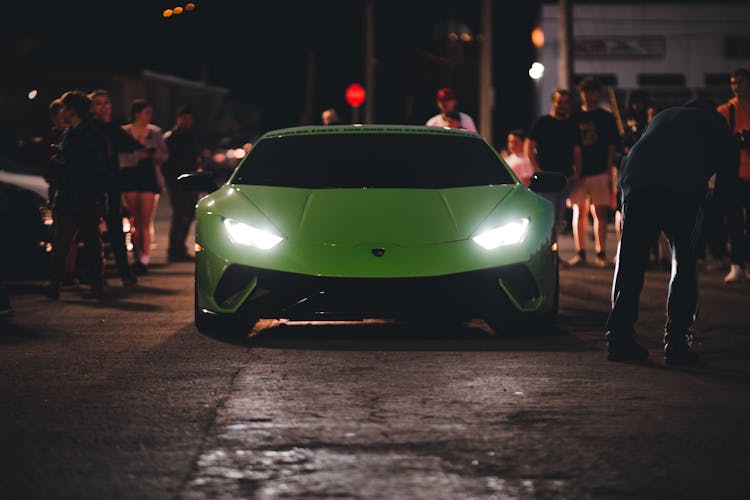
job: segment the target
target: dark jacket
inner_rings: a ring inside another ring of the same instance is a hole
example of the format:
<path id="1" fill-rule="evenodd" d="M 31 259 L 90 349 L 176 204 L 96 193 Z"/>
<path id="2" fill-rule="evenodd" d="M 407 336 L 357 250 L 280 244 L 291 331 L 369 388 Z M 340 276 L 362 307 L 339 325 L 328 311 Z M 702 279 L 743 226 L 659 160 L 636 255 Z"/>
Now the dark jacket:
<path id="1" fill-rule="evenodd" d="M 142 145 L 137 141 L 120 126 L 113 123 L 108 123 L 94 119 L 93 124 L 104 134 L 106 142 L 110 165 L 112 169 L 110 177 L 111 184 L 109 190 L 115 194 L 119 193 L 119 186 L 118 182 L 119 176 L 119 153 L 130 153 L 142 148 Z"/>
<path id="2" fill-rule="evenodd" d="M 60 152 L 64 162 L 55 166 L 56 189 L 53 205 L 54 210 L 77 211 L 92 202 L 105 200 L 105 195 L 111 183 L 112 167 L 105 135 L 94 125 L 93 120 L 87 118 L 77 126 L 66 130 L 60 145 Z"/>
<path id="3" fill-rule="evenodd" d="M 169 151 L 169 156 L 166 162 L 162 166 L 162 172 L 164 176 L 166 184 L 170 186 L 176 186 L 178 176 L 184 173 L 188 173 L 197 170 L 201 149 L 197 136 L 192 129 L 175 127 L 163 135 Z"/>
<path id="4" fill-rule="evenodd" d="M 682 105 L 668 108 L 658 113 L 623 160 L 620 170 L 619 181 L 624 200 L 632 190 L 643 188 L 664 188 L 676 191 L 699 202 L 705 198 L 710 177 L 716 172 L 717 193 L 723 195 L 727 203 L 732 203 L 736 196 L 736 192 L 739 158 L 739 149 L 723 117 L 715 111 L 715 107 L 710 101 L 694 99 Z"/>

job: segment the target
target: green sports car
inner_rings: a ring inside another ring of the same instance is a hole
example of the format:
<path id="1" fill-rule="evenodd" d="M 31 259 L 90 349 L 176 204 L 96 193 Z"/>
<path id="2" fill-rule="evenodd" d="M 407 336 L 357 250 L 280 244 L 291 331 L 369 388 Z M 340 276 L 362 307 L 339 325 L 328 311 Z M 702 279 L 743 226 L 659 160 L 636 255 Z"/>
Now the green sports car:
<path id="1" fill-rule="evenodd" d="M 446 318 L 461 320 L 481 317 L 496 329 L 527 319 L 553 323 L 558 309 L 558 264 L 552 203 L 536 192 L 560 190 L 566 180 L 557 174 L 537 174 L 529 189 L 523 186 L 493 148 L 479 135 L 466 131 L 420 126 L 355 125 L 297 127 L 267 132 L 257 142 L 224 185 L 216 186 L 209 171 L 181 175 L 180 182 L 185 188 L 208 192 L 196 205 L 195 320 L 198 330 L 248 332 L 259 318 L 298 320 L 347 320 L 367 318 L 433 319 Z"/>

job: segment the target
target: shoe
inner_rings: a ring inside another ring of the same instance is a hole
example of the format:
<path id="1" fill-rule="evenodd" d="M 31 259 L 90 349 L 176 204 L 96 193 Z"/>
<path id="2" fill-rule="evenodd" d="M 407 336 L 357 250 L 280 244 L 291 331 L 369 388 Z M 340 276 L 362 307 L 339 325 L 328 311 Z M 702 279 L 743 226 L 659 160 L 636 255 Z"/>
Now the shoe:
<path id="1" fill-rule="evenodd" d="M 699 361 L 699 356 L 696 352 L 692 350 L 689 343 L 685 341 L 673 341 L 665 344 L 664 349 L 665 356 L 664 357 L 666 365 L 686 365 L 697 364 Z"/>
<path id="2" fill-rule="evenodd" d="M 577 254 L 566 262 L 567 267 L 575 267 L 577 266 L 586 264 L 586 258 L 585 253 L 578 252 L 580 253 Z"/>
<path id="3" fill-rule="evenodd" d="M 635 361 L 644 360 L 649 357 L 649 351 L 636 342 L 634 336 L 630 335 L 625 335 L 619 336 L 613 335 L 608 331 L 607 336 L 608 352 L 607 359 L 611 361 Z"/>
<path id="4" fill-rule="evenodd" d="M 44 294 L 49 298 L 55 300 L 59 299 L 60 295 L 60 281 L 50 281 L 45 285 L 45 289 Z"/>
<path id="5" fill-rule="evenodd" d="M 121 277 L 121 279 L 123 286 L 128 287 L 133 286 L 137 284 L 138 280 L 137 276 L 132 272 L 128 272 Z"/>
<path id="6" fill-rule="evenodd" d="M 604 252 L 600 252 L 598 253 L 597 253 L 594 260 L 594 264 L 596 267 L 605 268 L 609 266 L 609 262 L 606 257 L 606 255 Z"/>
<path id="7" fill-rule="evenodd" d="M 142 275 L 147 274 L 148 270 L 146 265 L 145 265 L 139 261 L 135 261 L 131 267 L 132 270 L 135 275 Z"/>
<path id="8" fill-rule="evenodd" d="M 730 270 L 728 274 L 724 278 L 724 282 L 728 284 L 739 283 L 744 282 L 747 278 L 743 269 L 737 264 L 731 264 Z"/>

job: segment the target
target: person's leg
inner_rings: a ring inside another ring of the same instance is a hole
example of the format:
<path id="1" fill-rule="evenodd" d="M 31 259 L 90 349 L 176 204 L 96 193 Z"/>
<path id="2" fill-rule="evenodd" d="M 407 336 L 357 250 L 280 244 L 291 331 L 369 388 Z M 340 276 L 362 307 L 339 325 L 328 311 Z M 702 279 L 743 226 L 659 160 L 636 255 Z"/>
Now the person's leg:
<path id="1" fill-rule="evenodd" d="M 743 211 L 743 238 L 742 247 L 746 276 L 746 278 L 750 278 L 750 181 L 740 180 L 740 201 Z"/>
<path id="2" fill-rule="evenodd" d="M 579 179 L 574 182 L 570 195 L 572 211 L 572 230 L 575 250 L 576 254 L 566 263 L 570 266 L 573 266 L 585 263 L 586 257 L 585 251 L 586 245 L 586 238 L 588 215 L 588 196 L 584 179 Z"/>
<path id="3" fill-rule="evenodd" d="M 667 215 L 667 222 L 665 232 L 670 243 L 673 257 L 672 273 L 668 293 L 667 316 L 664 339 L 666 360 L 670 363 L 697 362 L 698 356 L 690 350 L 693 333 L 692 327 L 698 310 L 698 287 L 696 247 L 701 230 L 702 216 L 699 204 L 680 197 L 671 204 L 673 208 Z"/>
<path id="4" fill-rule="evenodd" d="M 150 264 L 151 247 L 154 240 L 155 233 L 154 222 L 154 217 L 159 195 L 155 193 L 149 193 L 145 192 L 140 194 L 139 198 L 142 209 L 142 223 L 146 229 L 141 237 L 143 237 L 141 251 L 141 262 L 146 266 Z"/>
<path id="5" fill-rule="evenodd" d="M 100 227 L 100 221 L 104 211 L 104 207 L 99 203 L 92 203 L 85 206 L 78 218 L 78 231 L 81 239 L 88 250 L 87 255 L 90 260 L 87 267 L 89 271 L 89 282 L 94 292 L 101 292 L 103 287 L 103 281 L 104 259 Z"/>
<path id="6" fill-rule="evenodd" d="M 176 185 L 167 184 L 168 195 L 171 209 L 171 213 L 167 253 L 169 259 L 173 259 L 178 257 L 180 253 L 179 234 L 180 218 L 181 218 L 178 188 Z"/>
<path id="7" fill-rule="evenodd" d="M 194 218 L 196 198 L 194 194 L 181 189 L 176 186 L 170 189 L 170 202 L 172 206 L 172 216 L 170 228 L 170 233 L 168 253 L 168 258 L 178 260 L 187 258 L 188 254 L 186 243 L 187 236 L 189 232 L 191 224 Z"/>
<path id="8" fill-rule="evenodd" d="M 118 190 L 114 190 L 109 193 L 107 204 L 106 217 L 107 232 L 109 241 L 115 260 L 118 272 L 124 284 L 133 284 L 136 279 L 130 270 L 128 260 L 125 236 L 123 232 L 122 217 L 122 196 Z"/>
<path id="9" fill-rule="evenodd" d="M 598 259 L 602 261 L 601 263 L 605 265 L 607 264 L 606 257 L 606 246 L 609 211 L 609 207 L 605 205 L 594 205 L 591 211 L 593 217 L 595 242 L 595 249 Z"/>
<path id="10" fill-rule="evenodd" d="M 141 217 L 141 209 L 138 198 L 138 193 L 134 191 L 124 192 L 123 195 L 124 200 L 132 218 L 133 231 L 132 232 L 132 239 L 133 249 L 136 261 L 137 261 L 140 255 L 141 243 L 141 233 L 143 232 L 143 228 L 139 225 Z"/>
<path id="11" fill-rule="evenodd" d="M 623 225 L 621 238 L 619 243 L 611 295 L 612 307 L 606 324 L 609 355 L 610 360 L 643 359 L 648 353 L 635 343 L 635 324 L 638 320 L 640 297 L 644 281 L 644 274 L 648 261 L 649 246 L 659 229 L 660 222 L 653 214 L 654 203 L 658 203 L 659 192 L 650 190 L 631 193 L 623 204 Z"/>
<path id="12" fill-rule="evenodd" d="M 747 244 L 746 226 L 747 222 L 744 214 L 743 205 L 747 205 L 749 202 L 747 193 L 742 191 L 750 191 L 750 189 L 743 185 L 743 181 L 739 181 L 740 195 L 741 202 L 739 206 L 727 208 L 727 226 L 729 239 L 730 255 L 730 260 L 731 264 L 729 273 L 724 278 L 725 283 L 736 283 L 746 281 L 745 268 L 746 259 L 748 252 Z"/>
<path id="13" fill-rule="evenodd" d="M 55 224 L 53 236 L 53 245 L 52 250 L 50 279 L 47 287 L 46 294 L 51 298 L 57 299 L 59 296 L 60 285 L 65 276 L 68 266 L 68 259 L 71 247 L 74 242 L 76 233 L 76 219 L 74 214 L 56 212 L 54 216 L 55 218 Z"/>

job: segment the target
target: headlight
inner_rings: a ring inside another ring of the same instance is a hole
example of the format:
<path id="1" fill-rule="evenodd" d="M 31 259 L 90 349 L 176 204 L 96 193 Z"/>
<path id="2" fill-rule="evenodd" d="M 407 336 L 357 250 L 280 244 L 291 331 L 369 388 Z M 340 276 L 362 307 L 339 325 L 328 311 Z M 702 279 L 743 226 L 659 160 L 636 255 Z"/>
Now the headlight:
<path id="1" fill-rule="evenodd" d="M 472 238 L 475 242 L 484 248 L 490 250 L 503 246 L 511 245 L 520 243 L 526 234 L 529 223 L 529 218 L 525 218 L 508 223 L 504 225 L 484 232 Z"/>
<path id="2" fill-rule="evenodd" d="M 269 232 L 253 227 L 249 225 L 228 219 L 224 219 L 223 223 L 231 239 L 237 244 L 253 246 L 262 249 L 270 249 L 277 245 L 283 238 L 277 236 Z"/>

